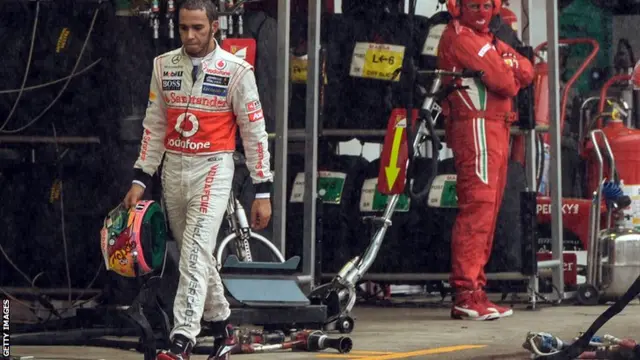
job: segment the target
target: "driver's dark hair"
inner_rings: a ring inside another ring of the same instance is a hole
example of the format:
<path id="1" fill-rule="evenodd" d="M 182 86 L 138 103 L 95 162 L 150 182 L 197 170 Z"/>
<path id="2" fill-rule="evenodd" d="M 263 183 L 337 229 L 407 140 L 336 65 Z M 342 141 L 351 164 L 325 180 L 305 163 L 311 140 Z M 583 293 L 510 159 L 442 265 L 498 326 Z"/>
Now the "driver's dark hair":
<path id="1" fill-rule="evenodd" d="M 210 23 L 212 23 L 218 19 L 217 11 L 215 6 L 211 0 L 185 0 L 180 7 L 180 9 L 191 10 L 204 10 Z"/>

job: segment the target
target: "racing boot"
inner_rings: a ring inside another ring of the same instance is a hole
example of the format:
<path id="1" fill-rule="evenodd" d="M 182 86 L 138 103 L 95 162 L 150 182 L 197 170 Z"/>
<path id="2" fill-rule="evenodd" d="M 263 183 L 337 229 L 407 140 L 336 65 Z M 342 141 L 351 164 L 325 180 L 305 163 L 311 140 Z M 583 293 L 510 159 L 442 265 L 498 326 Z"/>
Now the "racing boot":
<path id="1" fill-rule="evenodd" d="M 180 334 L 176 334 L 173 338 L 171 348 L 167 351 L 162 351 L 157 354 L 156 360 L 189 360 L 193 345 L 187 338 Z"/>
<path id="2" fill-rule="evenodd" d="M 477 302 L 484 304 L 488 309 L 497 312 L 501 318 L 507 317 L 513 315 L 513 309 L 509 307 L 503 307 L 496 304 L 490 301 L 486 293 L 483 289 L 479 289 L 474 292 L 474 296 L 477 298 Z"/>
<path id="3" fill-rule="evenodd" d="M 233 326 L 226 321 L 219 321 L 217 322 L 209 322 L 210 334 L 214 337 L 214 342 L 211 353 L 208 358 L 208 360 L 230 360 L 231 350 L 238 344 L 234 335 Z"/>
<path id="4" fill-rule="evenodd" d="M 490 320 L 494 320 L 500 318 L 500 314 L 495 310 L 490 308 L 485 304 L 477 300 L 480 299 L 476 296 L 474 291 L 465 290 L 461 291 L 456 291 L 455 298 L 451 311 L 451 318 L 456 319 L 464 319 L 481 321 Z"/>

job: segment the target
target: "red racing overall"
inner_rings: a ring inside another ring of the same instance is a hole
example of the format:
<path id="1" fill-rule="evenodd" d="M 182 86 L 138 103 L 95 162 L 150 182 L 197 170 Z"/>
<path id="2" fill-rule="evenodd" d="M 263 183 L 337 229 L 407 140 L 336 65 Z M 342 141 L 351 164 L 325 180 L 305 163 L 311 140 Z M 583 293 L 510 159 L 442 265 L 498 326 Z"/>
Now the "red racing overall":
<path id="1" fill-rule="evenodd" d="M 459 209 L 452 236 L 452 268 L 450 281 L 457 293 L 452 315 L 457 318 L 464 317 L 482 320 L 511 315 L 512 311 L 488 302 L 482 289 L 486 284 L 484 268 L 490 257 L 497 217 L 506 183 L 510 136 L 509 131 L 511 124 L 518 119 L 513 107 L 513 99 L 521 89 L 529 85 L 533 79 L 533 67 L 529 60 L 520 55 L 508 45 L 494 37 L 489 31 L 488 27 L 495 5 L 489 0 L 464 0 L 460 6 L 461 15 L 454 18 L 443 33 L 439 47 L 438 68 L 453 71 L 472 70 L 485 72 L 481 79 L 444 79 L 445 84 L 455 81 L 466 88 L 454 91 L 443 102 L 443 111 L 446 117 L 446 142 L 453 151 L 457 175 L 457 190 Z"/>

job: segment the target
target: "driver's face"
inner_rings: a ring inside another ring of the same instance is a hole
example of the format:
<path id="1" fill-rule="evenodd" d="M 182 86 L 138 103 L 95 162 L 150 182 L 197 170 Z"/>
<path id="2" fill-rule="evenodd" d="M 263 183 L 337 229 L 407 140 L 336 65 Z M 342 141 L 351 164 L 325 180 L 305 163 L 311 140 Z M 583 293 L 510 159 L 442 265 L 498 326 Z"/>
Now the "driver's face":
<path id="1" fill-rule="evenodd" d="M 181 9 L 179 15 L 179 32 L 181 40 L 188 55 L 195 57 L 200 57 L 205 56 L 210 44 L 213 40 L 213 36 L 218 29 L 218 25 L 217 20 L 210 24 L 204 10 L 193 10 Z"/>

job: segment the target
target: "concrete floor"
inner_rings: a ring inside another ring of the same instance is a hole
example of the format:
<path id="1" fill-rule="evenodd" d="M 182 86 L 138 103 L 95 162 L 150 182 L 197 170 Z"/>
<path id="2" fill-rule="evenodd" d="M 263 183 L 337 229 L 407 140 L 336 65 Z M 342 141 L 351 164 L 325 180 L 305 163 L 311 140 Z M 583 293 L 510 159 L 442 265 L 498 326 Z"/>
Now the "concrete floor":
<path id="1" fill-rule="evenodd" d="M 525 310 L 524 305 L 515 305 L 515 316 L 490 322 L 480 322 L 453 320 L 449 319 L 449 310 L 446 306 L 431 305 L 427 307 L 356 307 L 354 313 L 357 318 L 354 332 L 350 335 L 355 345 L 350 354 L 339 354 L 331 349 L 320 353 L 283 352 L 246 355 L 233 355 L 234 359 L 250 360 L 265 359 L 277 360 L 318 359 L 356 359 L 371 360 L 418 359 L 528 359 L 530 354 L 521 347 L 528 331 L 542 331 L 549 332 L 568 341 L 588 328 L 595 318 L 605 310 L 607 306 L 581 307 L 568 304 L 554 307 L 542 304 L 538 311 Z M 13 356 L 32 356 L 34 360 L 64 360 L 68 359 L 87 360 L 109 359 L 125 360 L 142 359 L 142 355 L 134 352 L 91 347 L 16 347 L 11 348 Z M 610 333 L 620 338 L 627 337 L 640 339 L 640 306 L 635 301 L 604 327 L 598 334 Z M 207 356 L 193 356 L 194 360 L 204 360 Z"/>

